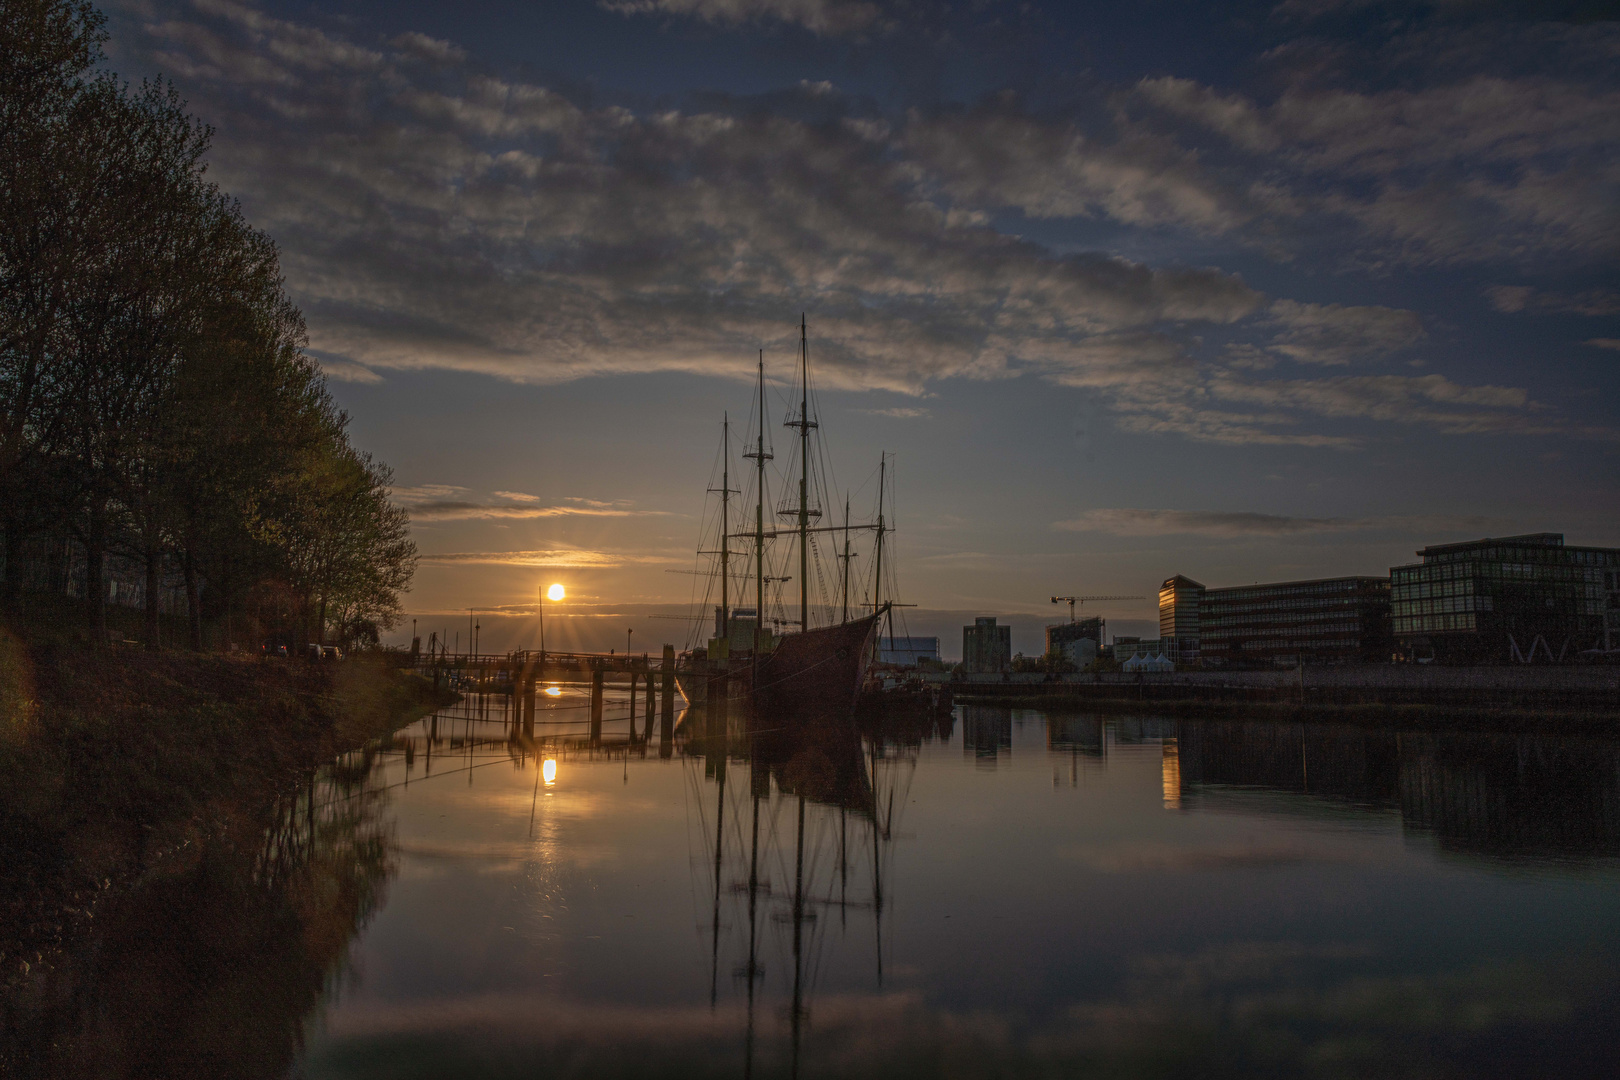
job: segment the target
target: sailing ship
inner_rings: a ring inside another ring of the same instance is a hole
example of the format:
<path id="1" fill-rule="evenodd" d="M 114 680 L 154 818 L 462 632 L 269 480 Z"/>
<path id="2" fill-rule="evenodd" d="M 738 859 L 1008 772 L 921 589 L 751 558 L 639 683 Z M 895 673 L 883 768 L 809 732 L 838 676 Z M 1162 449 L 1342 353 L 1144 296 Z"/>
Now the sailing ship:
<path id="1" fill-rule="evenodd" d="M 812 433 L 820 428 L 811 411 L 807 326 L 801 315 L 799 362 L 800 411 L 784 425 L 796 430 L 799 441 L 797 507 L 785 506 L 774 515 L 793 519 L 790 529 L 767 524 L 767 462 L 773 459 L 766 438 L 766 406 L 763 350 L 758 363 L 757 441 L 742 457 L 755 463 L 753 530 L 732 532 L 731 507 L 731 467 L 729 418 L 724 422 L 718 547 L 699 553 L 719 557 L 713 573 L 719 584 L 719 602 L 714 608 L 714 632 L 706 644 L 682 654 L 676 669 L 682 693 L 693 707 L 724 700 L 748 700 L 759 712 L 787 719 L 826 718 L 848 720 L 875 654 L 878 626 L 892 607 L 877 600 L 883 578 L 883 536 L 890 530 L 885 523 L 882 504 L 887 462 L 880 463 L 878 511 L 875 524 L 850 525 L 847 498 L 843 526 L 811 525 L 823 516 L 811 469 Z M 812 536 L 843 534 L 840 618 L 824 625 L 811 625 Z M 852 618 L 849 587 L 850 539 L 853 532 L 875 532 L 877 561 L 871 604 L 858 604 Z M 771 587 L 796 578 L 799 585 L 798 624 L 774 629 L 766 615 L 771 608 Z M 753 608 L 732 606 L 732 560 L 739 557 L 752 562 Z M 766 542 L 785 538 L 795 542 L 797 575 L 771 575 Z M 751 541 L 752 551 L 734 551 L 734 541 Z"/>

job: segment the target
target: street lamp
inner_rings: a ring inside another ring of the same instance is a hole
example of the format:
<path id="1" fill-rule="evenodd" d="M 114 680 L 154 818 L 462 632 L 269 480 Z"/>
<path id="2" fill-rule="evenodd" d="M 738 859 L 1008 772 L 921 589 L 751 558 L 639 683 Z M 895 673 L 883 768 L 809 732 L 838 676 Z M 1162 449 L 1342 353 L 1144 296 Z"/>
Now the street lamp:
<path id="1" fill-rule="evenodd" d="M 633 635 L 633 628 L 627 628 L 627 657 L 631 652 L 631 642 Z"/>

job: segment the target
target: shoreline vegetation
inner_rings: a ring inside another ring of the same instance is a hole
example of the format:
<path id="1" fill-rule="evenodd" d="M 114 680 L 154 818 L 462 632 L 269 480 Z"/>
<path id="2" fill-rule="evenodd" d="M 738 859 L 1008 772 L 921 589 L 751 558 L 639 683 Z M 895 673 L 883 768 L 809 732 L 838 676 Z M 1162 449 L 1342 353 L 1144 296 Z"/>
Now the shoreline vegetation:
<path id="1" fill-rule="evenodd" d="M 206 174 L 211 133 L 162 78 L 131 86 L 108 68 L 106 19 L 89 0 L 5 0 L 0 5 L 0 1031 L 0 1075 L 221 1075 L 205 1063 L 223 1040 L 261 1040 L 269 1076 L 292 1060 L 301 1016 L 340 966 L 347 941 L 380 902 L 392 856 L 378 801 L 345 759 L 456 696 L 400 669 L 377 640 L 398 623 L 417 560 L 406 513 L 391 502 L 392 471 L 353 443 L 284 281 L 276 246 Z M 352 653 L 347 661 L 308 662 L 330 644 Z M 230 1024 L 212 1001 L 234 995 L 238 1009 Z"/>
<path id="2" fill-rule="evenodd" d="M 89 641 L 101 646 L 130 634 L 110 625 L 110 607 L 142 613 L 133 636 L 151 648 L 165 642 L 164 617 L 180 621 L 190 648 L 369 647 L 397 623 L 417 559 L 406 513 L 391 502 L 392 471 L 350 441 L 348 416 L 332 401 L 320 363 L 308 354 L 304 317 L 286 291 L 275 242 L 247 221 L 239 204 L 206 176 L 212 130 L 188 112 L 174 87 L 160 78 L 132 86 L 106 67 L 106 19 L 88 0 L 7 0 L 0 8 L 0 587 L 0 598 L 15 610 L 27 593 L 72 598 Z"/>
<path id="3" fill-rule="evenodd" d="M 35 1064 L 60 1058 L 61 1069 L 44 1073 L 70 1075 L 78 1054 L 92 1052 L 87 1031 L 62 1029 L 61 1010 L 112 917 L 135 899 L 212 872 L 222 858 L 255 859 L 245 878 L 263 879 L 264 850 L 291 805 L 305 805 L 313 841 L 317 770 L 459 697 L 393 665 L 384 654 L 331 663 L 161 650 L 87 648 L 63 634 L 14 624 L 0 626 L 0 1007 L 8 1050 L 0 1057 L 0 1073 L 20 1064 L 3 1058 L 22 1054 Z"/>

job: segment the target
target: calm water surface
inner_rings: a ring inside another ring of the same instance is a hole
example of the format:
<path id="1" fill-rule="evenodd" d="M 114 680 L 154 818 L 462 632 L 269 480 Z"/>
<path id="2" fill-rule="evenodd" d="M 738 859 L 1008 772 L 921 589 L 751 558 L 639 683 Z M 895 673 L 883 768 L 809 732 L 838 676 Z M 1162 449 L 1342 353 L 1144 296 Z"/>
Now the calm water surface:
<path id="1" fill-rule="evenodd" d="M 1115 718 L 976 707 L 862 740 L 686 739 L 671 757 L 624 743 L 624 725 L 608 723 L 606 748 L 578 747 L 583 724 L 540 725 L 561 740 L 536 756 L 511 740 L 498 707 L 468 703 L 436 715 L 325 777 L 319 805 L 348 805 L 385 854 L 342 882 L 368 892 L 346 959 L 309 1016 L 295 1075 L 313 1078 L 548 1075 L 885 1076 L 1171 1075 L 1436 1076 L 1608 1075 L 1620 1024 L 1620 750 L 1609 740 L 1393 733 L 1337 726 Z"/>

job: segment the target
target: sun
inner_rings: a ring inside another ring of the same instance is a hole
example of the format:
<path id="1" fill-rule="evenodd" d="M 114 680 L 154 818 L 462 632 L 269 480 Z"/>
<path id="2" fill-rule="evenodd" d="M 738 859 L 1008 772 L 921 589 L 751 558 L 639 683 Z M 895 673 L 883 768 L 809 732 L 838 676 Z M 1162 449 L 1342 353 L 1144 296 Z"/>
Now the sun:
<path id="1" fill-rule="evenodd" d="M 566 593 L 563 585 L 559 583 L 550 585 L 546 593 L 546 597 L 553 601 L 559 601 L 565 598 Z"/>

